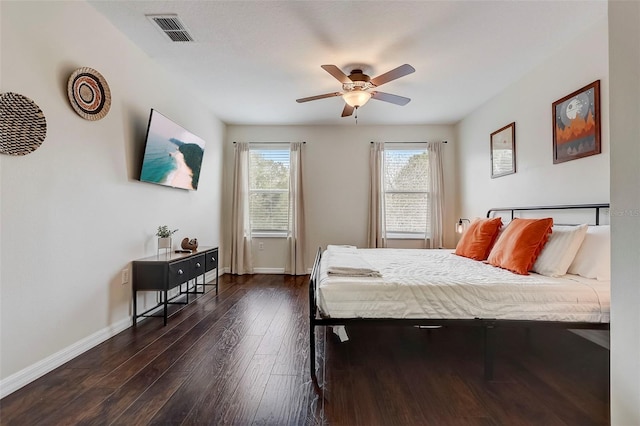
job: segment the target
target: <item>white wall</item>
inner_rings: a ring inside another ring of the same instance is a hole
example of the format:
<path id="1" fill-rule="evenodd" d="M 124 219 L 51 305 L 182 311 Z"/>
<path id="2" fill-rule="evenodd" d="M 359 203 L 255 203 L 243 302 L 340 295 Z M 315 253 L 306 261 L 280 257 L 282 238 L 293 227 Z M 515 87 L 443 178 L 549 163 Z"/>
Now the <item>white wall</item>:
<path id="1" fill-rule="evenodd" d="M 640 425 L 640 234 L 640 120 L 640 2 L 609 2 L 609 26 L 610 48 L 609 65 L 611 81 L 610 85 L 611 137 L 612 274 L 611 311 L 611 425 Z"/>
<path id="2" fill-rule="evenodd" d="M 461 121 L 457 127 L 457 137 L 459 141 L 458 159 L 460 202 L 459 211 L 462 217 L 484 216 L 490 207 L 609 202 L 609 86 L 607 21 L 603 20 L 586 32 L 571 41 L 517 82 Z M 552 138 L 552 103 L 570 93 L 598 79 L 601 80 L 601 137 L 602 154 L 559 164 L 553 164 Z M 492 179 L 490 165 L 490 133 L 512 122 L 516 122 L 516 173 Z"/>
<path id="3" fill-rule="evenodd" d="M 367 247 L 367 230 L 369 186 L 369 152 L 372 141 L 448 141 L 444 148 L 445 188 L 447 195 L 445 211 L 445 243 L 451 248 L 454 244 L 454 208 L 456 172 L 454 162 L 456 146 L 452 126 L 363 126 L 352 123 L 340 126 L 228 126 L 225 148 L 225 164 L 233 164 L 233 141 L 250 142 L 280 141 L 285 142 L 306 141 L 303 151 L 303 182 L 306 220 L 306 255 L 307 267 L 311 267 L 316 250 L 320 246 L 324 247 L 328 244 L 349 244 Z M 283 270 L 285 253 L 283 239 L 260 239 L 264 244 L 264 251 L 257 251 L 254 243 L 254 267 Z M 224 221 L 230 224 L 231 204 L 232 171 L 229 167 L 225 172 Z M 230 248 L 230 232 L 224 231 L 224 246 Z M 225 253 L 223 260 L 225 267 L 229 265 L 230 253 Z"/>
<path id="4" fill-rule="evenodd" d="M 610 199 L 612 236 L 611 341 L 611 425 L 640 425 L 640 309 L 640 151 L 640 29 L 640 2 L 610 1 L 608 22 L 596 26 L 575 40 L 520 81 L 462 121 L 458 126 L 460 185 L 461 199 L 459 209 L 467 215 L 480 215 L 491 205 L 520 205 L 566 203 L 605 202 Z M 556 165 L 552 164 L 551 139 L 551 103 L 572 91 L 597 79 L 601 79 L 602 139 L 602 154 Z M 489 133 L 512 121 L 516 121 L 518 172 L 514 175 L 491 180 L 489 176 Z"/>
<path id="5" fill-rule="evenodd" d="M 131 310 L 131 284 L 121 285 L 121 270 L 129 267 L 130 261 L 156 252 L 156 227 L 165 224 L 180 230 L 176 237 L 197 237 L 202 245 L 218 245 L 220 241 L 223 124 L 208 111 L 194 94 L 185 92 L 179 81 L 158 67 L 90 6 L 82 2 L 1 2 L 1 92 L 13 91 L 33 99 L 44 112 L 48 124 L 47 136 L 42 146 L 30 155 L 20 157 L 0 156 L 1 220 L 0 252 L 1 272 L 1 374 L 4 390 L 17 383 L 35 364 L 58 354 L 92 336 L 95 341 L 129 325 Z M 137 181 L 150 108 L 155 108 L 204 139 L 207 143 L 198 191 L 183 191 Z M 111 89 L 112 103 L 110 113 L 100 121 L 85 121 L 71 109 L 66 93 L 67 81 L 72 71 L 83 66 L 95 68 L 105 77 Z"/>

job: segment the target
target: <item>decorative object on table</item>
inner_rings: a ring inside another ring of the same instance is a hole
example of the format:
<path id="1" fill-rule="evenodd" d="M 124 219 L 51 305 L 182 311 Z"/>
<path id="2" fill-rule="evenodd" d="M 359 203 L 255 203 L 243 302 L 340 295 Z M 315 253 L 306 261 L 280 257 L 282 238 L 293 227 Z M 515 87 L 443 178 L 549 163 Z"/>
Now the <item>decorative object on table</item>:
<path id="1" fill-rule="evenodd" d="M 171 237 L 174 233 L 178 231 L 178 229 L 173 230 L 169 230 L 167 225 L 163 225 L 158 227 L 156 235 L 158 238 L 158 251 L 161 249 L 167 249 L 167 251 L 170 251 L 172 246 Z"/>
<path id="2" fill-rule="evenodd" d="M 80 116 L 87 120 L 93 121 L 102 119 L 109 112 L 111 101 L 111 96 L 109 87 L 103 76 L 97 71 L 91 68 L 83 67 L 74 71 L 71 75 L 68 81 L 67 93 L 72 107 Z"/>
<path id="3" fill-rule="evenodd" d="M 184 238 L 181 243 L 182 250 L 183 249 L 193 251 L 197 251 L 198 243 L 197 239 L 193 238 L 194 239 Z"/>
<path id="4" fill-rule="evenodd" d="M 511 174 L 516 172 L 515 132 L 515 121 L 492 133 L 490 137 L 491 151 L 491 177 L 494 178 Z"/>
<path id="5" fill-rule="evenodd" d="M 47 129 L 47 125 L 45 117 L 41 109 L 30 99 L 20 94 L 11 92 L 8 92 L 0 94 L 0 153 L 15 156 L 26 155 L 36 150 L 42 143 L 46 137 Z"/>
<path id="6" fill-rule="evenodd" d="M 553 163 L 555 164 L 593 155 L 601 153 L 601 129 L 600 106 L 600 79 L 554 102 L 552 106 L 553 122 Z"/>

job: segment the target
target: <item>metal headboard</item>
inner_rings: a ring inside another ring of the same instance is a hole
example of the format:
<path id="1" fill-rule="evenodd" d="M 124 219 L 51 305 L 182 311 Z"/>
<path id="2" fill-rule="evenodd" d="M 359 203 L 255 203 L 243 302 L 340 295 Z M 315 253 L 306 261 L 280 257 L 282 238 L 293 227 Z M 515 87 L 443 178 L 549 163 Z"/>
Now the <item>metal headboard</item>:
<path id="1" fill-rule="evenodd" d="M 610 205 L 607 203 L 603 203 L 599 204 L 566 205 L 548 206 L 538 206 L 516 207 L 492 208 L 487 211 L 487 218 L 491 217 L 500 212 L 511 212 L 511 219 L 514 219 L 516 212 L 533 211 L 556 210 L 594 210 L 595 216 L 594 225 L 600 225 L 601 210 L 609 209 Z"/>

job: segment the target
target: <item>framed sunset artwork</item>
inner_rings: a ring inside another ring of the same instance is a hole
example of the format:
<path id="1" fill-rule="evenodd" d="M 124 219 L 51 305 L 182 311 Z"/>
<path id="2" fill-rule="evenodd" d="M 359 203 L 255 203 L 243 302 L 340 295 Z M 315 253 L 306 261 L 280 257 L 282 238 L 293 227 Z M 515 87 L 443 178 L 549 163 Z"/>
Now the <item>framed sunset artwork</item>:
<path id="1" fill-rule="evenodd" d="M 600 83 L 600 79 L 554 102 L 552 106 L 553 122 L 553 163 L 556 164 L 601 153 Z"/>

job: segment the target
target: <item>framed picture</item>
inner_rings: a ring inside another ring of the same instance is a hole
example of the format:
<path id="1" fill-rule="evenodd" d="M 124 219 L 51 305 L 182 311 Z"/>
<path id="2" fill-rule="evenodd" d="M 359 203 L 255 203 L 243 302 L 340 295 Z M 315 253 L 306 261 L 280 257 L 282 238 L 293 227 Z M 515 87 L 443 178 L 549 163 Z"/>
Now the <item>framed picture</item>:
<path id="1" fill-rule="evenodd" d="M 600 106 L 600 79 L 554 102 L 552 106 L 553 122 L 553 163 L 555 164 L 593 155 L 601 153 L 601 129 Z"/>
<path id="2" fill-rule="evenodd" d="M 494 178 L 515 173 L 516 169 L 515 136 L 515 121 L 492 133 L 490 137 L 491 149 L 491 177 Z"/>

